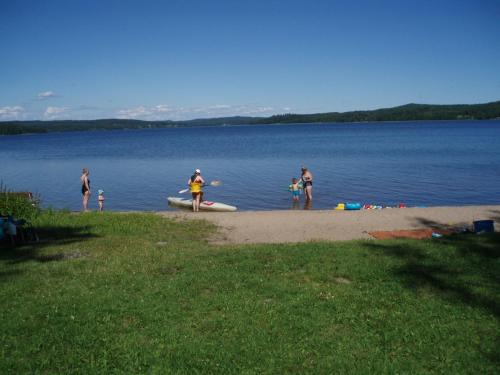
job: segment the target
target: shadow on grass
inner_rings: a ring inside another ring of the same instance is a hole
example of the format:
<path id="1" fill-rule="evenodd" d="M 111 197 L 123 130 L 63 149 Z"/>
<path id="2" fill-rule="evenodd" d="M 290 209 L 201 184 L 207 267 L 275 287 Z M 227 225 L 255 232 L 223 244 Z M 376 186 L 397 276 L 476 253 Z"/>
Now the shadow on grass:
<path id="1" fill-rule="evenodd" d="M 44 262 L 66 260 L 76 258 L 87 255 L 79 252 L 69 253 L 59 253 L 46 255 L 40 254 L 43 249 L 48 247 L 55 246 L 66 245 L 86 241 L 97 236 L 91 232 L 91 226 L 86 225 L 84 226 L 44 226 L 36 229 L 40 240 L 39 242 L 35 242 L 20 244 L 14 247 L 10 246 L 7 242 L 0 244 L 0 263 L 7 264 L 15 264 L 28 261 L 35 261 Z M 0 274 L 0 280 L 14 275 L 16 272 L 5 271 Z"/>
<path id="2" fill-rule="evenodd" d="M 498 320 L 500 316 L 500 233 L 477 234 L 468 233 L 466 234 L 455 234 L 436 239 L 432 239 L 425 241 L 375 241 L 366 245 L 371 249 L 398 260 L 398 265 L 394 268 L 393 275 L 406 287 L 416 293 L 423 291 L 429 291 L 450 303 L 460 303 L 490 313 Z M 423 218 L 418 218 L 417 223 L 427 227 L 439 229 L 446 228 L 446 225 Z M 500 365 L 500 350 L 489 359 Z M 500 212 L 495 211 L 493 216 L 488 218 L 500 223 Z M 429 251 L 432 246 L 435 250 Z"/>
<path id="3" fill-rule="evenodd" d="M 446 224 L 442 223 L 422 217 L 418 217 L 414 219 L 415 224 L 423 227 L 435 229 L 449 229 L 466 228 L 472 230 L 473 224 L 472 222 L 465 222 L 450 224 Z M 500 225 L 500 210 L 490 210 L 488 214 L 484 215 L 486 217 L 479 217 L 474 220 L 493 220 L 497 226 Z"/>
<path id="4" fill-rule="evenodd" d="M 391 242 L 377 241 L 366 246 L 403 261 L 402 265 L 395 270 L 395 274 L 405 285 L 413 290 L 423 287 L 431 288 L 435 292 L 451 301 L 459 301 L 468 305 L 485 309 L 500 319 L 500 296 L 498 292 L 500 285 L 500 233 L 493 233 L 480 235 L 470 233 L 466 234 L 456 234 L 437 239 L 430 240 L 437 244 L 442 253 L 432 252 L 427 252 L 424 244 L 417 241 Z M 422 218 L 417 218 L 418 224 L 436 229 L 447 227 L 441 223 Z M 494 220 L 500 220 L 500 216 L 491 218 Z"/>

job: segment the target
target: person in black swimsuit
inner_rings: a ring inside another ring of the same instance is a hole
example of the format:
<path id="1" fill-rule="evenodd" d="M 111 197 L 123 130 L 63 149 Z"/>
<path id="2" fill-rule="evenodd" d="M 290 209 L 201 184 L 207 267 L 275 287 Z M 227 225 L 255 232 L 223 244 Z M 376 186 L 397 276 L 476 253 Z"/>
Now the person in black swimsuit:
<path id="1" fill-rule="evenodd" d="M 310 172 L 307 167 L 303 166 L 301 169 L 301 179 L 305 195 L 306 201 L 312 201 L 312 194 L 313 176 Z"/>
<path id="2" fill-rule="evenodd" d="M 82 185 L 81 191 L 82 193 L 82 206 L 84 211 L 89 211 L 88 208 L 88 203 L 90 196 L 91 193 L 90 188 L 90 181 L 88 177 L 89 173 L 89 171 L 87 168 L 83 168 L 82 175 L 80 178 Z"/>

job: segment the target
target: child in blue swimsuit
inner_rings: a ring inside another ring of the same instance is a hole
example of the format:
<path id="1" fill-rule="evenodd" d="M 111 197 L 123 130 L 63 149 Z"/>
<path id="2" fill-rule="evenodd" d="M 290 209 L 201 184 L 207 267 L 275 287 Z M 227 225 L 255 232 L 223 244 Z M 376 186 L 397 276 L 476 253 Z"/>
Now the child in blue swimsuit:
<path id="1" fill-rule="evenodd" d="M 294 178 L 292 178 L 292 184 L 289 185 L 289 191 L 293 192 L 292 193 L 292 197 L 293 201 L 299 201 L 300 193 L 300 191 L 302 188 L 301 184 L 298 179 Z"/>

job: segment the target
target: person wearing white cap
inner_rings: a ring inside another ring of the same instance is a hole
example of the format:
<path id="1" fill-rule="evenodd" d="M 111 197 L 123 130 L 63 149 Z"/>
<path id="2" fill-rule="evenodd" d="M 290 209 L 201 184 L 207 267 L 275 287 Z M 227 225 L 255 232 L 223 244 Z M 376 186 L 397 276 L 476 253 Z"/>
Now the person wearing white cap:
<path id="1" fill-rule="evenodd" d="M 203 195 L 202 186 L 206 183 L 201 175 L 201 169 L 196 169 L 194 174 L 189 178 L 188 183 L 192 196 L 192 202 L 193 212 L 198 212 Z"/>

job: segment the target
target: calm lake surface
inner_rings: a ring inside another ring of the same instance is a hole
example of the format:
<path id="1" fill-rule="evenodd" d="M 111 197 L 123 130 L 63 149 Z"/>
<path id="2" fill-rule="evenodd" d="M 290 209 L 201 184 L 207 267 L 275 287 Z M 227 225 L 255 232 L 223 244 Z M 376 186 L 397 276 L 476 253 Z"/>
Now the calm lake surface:
<path id="1" fill-rule="evenodd" d="M 187 180 L 195 168 L 200 168 L 206 180 L 222 180 L 222 186 L 205 188 L 206 199 L 236 205 L 241 210 L 258 210 L 303 208 L 303 195 L 299 207 L 294 207 L 287 188 L 292 177 L 299 177 L 301 164 L 308 166 L 314 175 L 313 209 L 333 208 L 338 202 L 356 202 L 383 205 L 395 205 L 402 202 L 410 206 L 500 204 L 500 121 L 437 121 L 346 124 L 314 124 L 155 129 L 130 131 L 100 131 L 0 137 L 0 179 L 10 190 L 31 191 L 40 195 L 44 206 L 77 210 L 81 207 L 80 176 L 82 167 L 89 167 L 92 193 L 90 207 L 97 208 L 97 189 L 104 189 L 106 198 L 106 210 L 167 210 L 166 196 L 179 196 L 178 191 L 186 187 Z"/>

